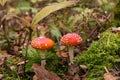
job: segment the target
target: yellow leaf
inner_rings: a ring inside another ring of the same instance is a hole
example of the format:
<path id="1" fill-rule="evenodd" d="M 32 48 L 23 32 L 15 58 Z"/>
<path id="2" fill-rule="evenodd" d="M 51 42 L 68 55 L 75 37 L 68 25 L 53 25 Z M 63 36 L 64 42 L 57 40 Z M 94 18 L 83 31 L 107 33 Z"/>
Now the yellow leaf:
<path id="1" fill-rule="evenodd" d="M 7 0 L 0 0 L 0 3 L 3 7 L 5 5 L 6 1 Z"/>
<path id="2" fill-rule="evenodd" d="M 34 25 L 38 23 L 40 21 L 51 13 L 61 9 L 64 8 L 71 6 L 75 4 L 76 4 L 77 1 L 66 1 L 59 3 L 48 6 L 47 6 L 44 8 L 34 16 L 31 26 L 34 27 Z"/>

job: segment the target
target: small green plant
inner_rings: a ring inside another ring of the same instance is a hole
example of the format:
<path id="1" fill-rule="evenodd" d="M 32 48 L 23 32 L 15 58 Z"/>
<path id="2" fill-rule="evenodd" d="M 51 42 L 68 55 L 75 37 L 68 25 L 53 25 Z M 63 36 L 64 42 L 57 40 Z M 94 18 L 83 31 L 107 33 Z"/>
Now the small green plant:
<path id="1" fill-rule="evenodd" d="M 106 67 L 111 68 L 113 67 L 113 64 L 120 62 L 119 59 L 120 59 L 118 53 L 116 53 L 120 48 L 120 37 L 114 33 L 113 33 L 109 30 L 106 31 L 99 36 L 101 36 L 99 40 L 98 41 L 94 41 L 91 45 L 86 52 L 80 55 L 76 58 L 76 62 L 80 64 L 84 64 L 87 65 L 90 71 L 89 70 L 88 79 L 86 80 L 98 80 L 99 77 L 100 79 L 101 80 L 103 79 L 104 67 L 104 66 L 108 66 Z"/>
<path id="2" fill-rule="evenodd" d="M 4 66 L 0 68 L 1 70 L 0 71 L 2 72 L 3 76 L 2 80 L 25 80 L 28 79 L 27 80 L 32 77 L 28 76 L 27 75 L 27 79 L 26 77 L 19 75 L 18 71 L 18 67 L 17 64 L 20 60 L 20 58 L 18 57 L 9 57 L 11 58 L 7 58 L 7 60 L 5 62 Z"/>
<path id="3" fill-rule="evenodd" d="M 53 47 L 53 50 L 48 50 L 46 53 L 46 69 L 54 72 L 58 75 L 61 76 L 63 76 L 65 71 L 67 71 L 67 65 L 65 65 L 61 64 L 59 58 L 55 53 L 54 50 L 55 50 Z M 28 47 L 28 51 L 29 55 L 28 53 L 27 58 L 29 60 L 26 64 L 26 72 L 33 72 L 31 69 L 32 65 L 35 63 L 36 63 L 40 64 L 41 60 L 40 53 L 41 55 L 41 51 L 39 50 L 37 50 L 33 48 L 30 46 Z M 23 56 L 27 55 L 26 54 L 26 52 L 24 48 L 22 51 Z"/>

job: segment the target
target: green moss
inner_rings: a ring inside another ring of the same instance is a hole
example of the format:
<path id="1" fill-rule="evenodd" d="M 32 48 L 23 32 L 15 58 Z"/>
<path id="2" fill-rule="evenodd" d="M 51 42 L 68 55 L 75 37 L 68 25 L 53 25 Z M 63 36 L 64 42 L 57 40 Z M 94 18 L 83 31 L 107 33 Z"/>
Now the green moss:
<path id="1" fill-rule="evenodd" d="M 120 57 L 118 57 L 120 53 L 116 53 L 120 48 L 120 37 L 113 33 L 109 30 L 105 31 L 105 32 L 101 34 L 101 38 L 97 41 L 94 41 L 91 45 L 86 52 L 81 55 L 80 55 L 76 58 L 76 62 L 80 64 L 84 64 L 87 65 L 90 70 L 88 77 L 88 79 L 86 80 L 99 80 L 97 79 L 101 80 L 103 79 L 104 67 L 105 66 L 109 67 L 107 68 L 112 68 L 113 64 L 118 62 L 119 61 L 118 58 Z"/>

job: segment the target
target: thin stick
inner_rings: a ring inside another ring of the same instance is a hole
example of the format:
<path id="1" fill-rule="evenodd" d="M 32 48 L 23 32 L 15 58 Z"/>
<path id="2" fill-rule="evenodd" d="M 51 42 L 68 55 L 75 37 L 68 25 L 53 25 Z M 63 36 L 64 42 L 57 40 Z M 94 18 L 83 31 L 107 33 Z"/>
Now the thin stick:
<path id="1" fill-rule="evenodd" d="M 109 73 L 109 72 L 106 66 L 104 68 L 107 73 Z"/>
<path id="2" fill-rule="evenodd" d="M 26 67 L 26 63 L 28 52 L 29 42 L 31 41 L 32 35 L 33 30 L 29 27 L 29 35 L 27 44 L 26 49 L 26 53 L 24 58 L 25 58 L 24 71 L 24 75 L 25 73 L 26 68 L 25 65 Z"/>

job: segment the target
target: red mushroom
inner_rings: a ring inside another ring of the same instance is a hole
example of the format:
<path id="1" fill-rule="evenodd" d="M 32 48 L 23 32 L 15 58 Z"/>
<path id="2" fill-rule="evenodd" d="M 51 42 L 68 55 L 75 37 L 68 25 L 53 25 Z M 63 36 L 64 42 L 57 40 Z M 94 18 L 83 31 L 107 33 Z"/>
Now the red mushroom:
<path id="1" fill-rule="evenodd" d="M 39 38 L 35 38 L 33 41 L 32 39 L 31 46 L 36 49 L 41 50 L 41 65 L 44 66 L 45 66 L 46 62 L 45 58 L 45 54 L 46 50 L 52 48 L 54 45 L 54 41 L 48 38 L 44 37 L 37 37 Z"/>
<path id="2" fill-rule="evenodd" d="M 69 33 L 65 35 L 61 38 L 61 41 L 60 41 L 62 45 L 69 46 L 68 49 L 69 47 L 69 55 L 70 61 L 70 65 L 73 64 L 74 55 L 73 51 L 74 47 L 75 46 L 82 42 L 82 40 L 81 36 L 75 33 Z"/>

